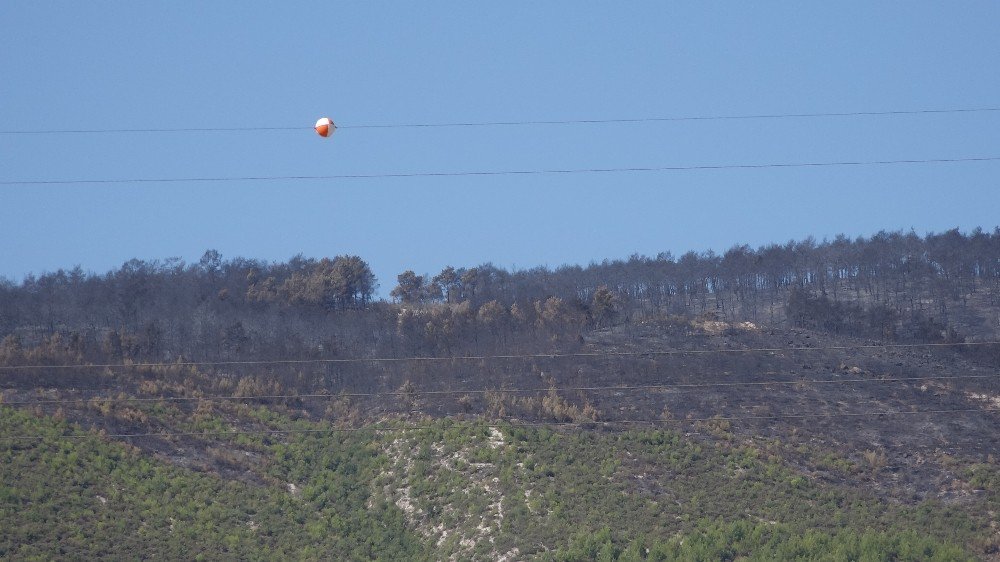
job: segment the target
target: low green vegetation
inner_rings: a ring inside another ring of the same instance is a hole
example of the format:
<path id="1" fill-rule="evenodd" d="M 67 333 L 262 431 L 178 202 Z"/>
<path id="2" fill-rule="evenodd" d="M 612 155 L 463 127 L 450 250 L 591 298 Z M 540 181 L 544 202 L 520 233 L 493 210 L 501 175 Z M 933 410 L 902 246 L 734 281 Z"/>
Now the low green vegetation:
<path id="1" fill-rule="evenodd" d="M 437 540 L 442 535 L 434 529 L 453 529 L 457 521 L 460 536 L 477 540 L 475 547 L 446 552 L 488 559 L 511 551 L 530 558 L 558 560 L 596 559 L 715 560 L 750 556 L 755 559 L 829 559 L 956 560 L 970 557 L 959 545 L 970 545 L 988 531 L 988 522 L 970 510 L 928 502 L 912 507 L 886 504 L 867 492 L 819 483 L 788 468 L 774 450 L 694 441 L 674 431 L 650 430 L 620 432 L 580 431 L 565 432 L 533 427 L 440 424 L 434 428 L 409 433 L 405 447 L 394 446 L 397 464 L 392 474 L 396 487 L 401 483 L 424 502 L 416 505 L 425 534 Z M 455 439 L 454 431 L 472 431 L 474 438 Z M 504 437 L 502 445 L 495 436 L 498 428 Z"/>
<path id="2" fill-rule="evenodd" d="M 377 453 L 354 440 L 290 460 L 274 445 L 273 472 L 287 477 L 298 476 L 291 466 L 309 467 L 313 478 L 298 494 L 276 479 L 267 485 L 255 485 L 180 468 L 144 455 L 129 446 L 109 442 L 56 421 L 4 408 L 0 409 L 0 436 L 39 436 L 28 440 L 0 438 L 0 559 L 146 559 L 197 560 L 256 559 L 275 560 L 372 559 L 393 560 L 429 558 L 428 547 L 406 528 L 400 510 L 385 502 L 368 503 L 370 492 L 365 483 L 374 470 Z"/>
<path id="3" fill-rule="evenodd" d="M 793 470 L 781 459 L 779 447 L 736 445 L 728 441 L 695 440 L 677 432 L 651 429 L 617 432 L 578 428 L 566 431 L 477 421 L 427 420 L 417 428 L 334 430 L 329 425 L 293 420 L 260 409 L 256 414 L 273 428 L 325 430 L 312 433 L 226 435 L 194 448 L 223 459 L 239 478 L 183 468 L 169 462 L 172 454 L 192 456 L 192 443 L 166 443 L 157 458 L 57 420 L 3 407 L 0 411 L 0 548 L 1 559 L 103 558 L 234 559 L 439 559 L 642 560 L 964 560 L 983 552 L 991 534 L 987 512 L 995 510 L 996 466 L 983 464 L 968 467 L 963 474 L 971 484 L 991 491 L 974 497 L 981 504 L 946 506 L 933 501 L 911 506 L 884 503 L 870 492 L 822 483 Z M 209 415 L 197 423 L 213 430 L 221 424 Z"/>
<path id="4" fill-rule="evenodd" d="M 670 560 L 693 561 L 735 560 L 747 561 L 806 560 L 838 562 L 850 560 L 865 561 L 957 561 L 974 559 L 953 545 L 944 545 L 915 531 L 908 531 L 899 533 L 843 531 L 828 533 L 814 531 L 796 532 L 786 525 L 753 524 L 746 521 L 726 524 L 722 523 L 707 524 L 686 536 L 673 538 L 667 541 L 650 541 L 642 538 L 631 541 L 624 548 L 614 540 L 614 534 L 608 529 L 580 536 L 566 550 L 543 558 L 560 561 L 581 560 L 617 561 L 621 562 Z"/>

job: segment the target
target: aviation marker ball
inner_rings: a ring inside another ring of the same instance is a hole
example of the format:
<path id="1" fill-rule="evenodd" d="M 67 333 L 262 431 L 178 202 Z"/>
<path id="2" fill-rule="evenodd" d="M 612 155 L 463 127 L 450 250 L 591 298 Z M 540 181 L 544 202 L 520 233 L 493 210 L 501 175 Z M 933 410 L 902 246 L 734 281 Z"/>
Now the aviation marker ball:
<path id="1" fill-rule="evenodd" d="M 327 117 L 323 117 L 316 122 L 315 127 L 316 132 L 321 136 L 326 138 L 331 136 L 337 128 L 331 119 Z"/>

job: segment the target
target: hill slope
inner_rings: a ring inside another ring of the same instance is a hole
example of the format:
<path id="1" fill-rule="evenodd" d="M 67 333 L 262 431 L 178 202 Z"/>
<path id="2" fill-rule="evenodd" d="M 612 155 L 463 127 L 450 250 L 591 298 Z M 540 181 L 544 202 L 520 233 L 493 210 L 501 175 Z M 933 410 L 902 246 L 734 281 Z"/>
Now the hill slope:
<path id="1" fill-rule="evenodd" d="M 262 481 L 253 485 L 169 465 L 127 447 L 73 431 L 69 426 L 3 408 L 0 415 L 5 435 L 44 434 L 43 438 L 2 446 L 0 516 L 3 530 L 0 551 L 6 558 L 56 557 L 148 557 L 230 559 L 327 559 L 331 557 L 358 559 L 575 559 L 602 556 L 626 560 L 730 557 L 753 554 L 761 560 L 792 553 L 811 560 L 854 554 L 896 560 L 958 560 L 982 551 L 990 523 L 984 508 L 996 499 L 996 489 L 965 508 L 930 500 L 911 507 L 884 503 L 871 493 L 805 478 L 781 460 L 781 449 L 704 443 L 667 430 L 560 432 L 543 428 L 476 422 L 427 422 L 421 429 L 290 434 L 278 439 L 251 435 L 217 438 L 244 453 L 226 461 L 237 466 L 243 457 L 265 458 L 267 462 L 243 464 Z M 284 422 L 299 429 L 320 429 L 323 425 Z"/>
<path id="2" fill-rule="evenodd" d="M 394 292 L 400 302 L 375 301 L 368 265 L 355 256 L 264 264 L 209 255 L 195 266 L 131 262 L 104 277 L 64 271 L 0 288 L 0 556 L 21 559 L 63 557 L 278 558 L 429 559 L 839 559 L 997 559 L 1000 554 L 1000 344 L 997 261 L 998 234 L 952 232 L 920 238 L 895 234 L 864 240 L 767 248 L 597 264 L 584 268 L 505 272 L 489 265 L 443 272 L 432 280 L 407 272 Z"/>

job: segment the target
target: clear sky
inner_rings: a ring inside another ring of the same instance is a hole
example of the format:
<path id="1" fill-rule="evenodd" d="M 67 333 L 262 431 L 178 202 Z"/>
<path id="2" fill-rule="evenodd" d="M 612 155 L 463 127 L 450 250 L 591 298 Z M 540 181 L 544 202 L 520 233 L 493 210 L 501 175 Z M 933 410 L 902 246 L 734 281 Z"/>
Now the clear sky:
<path id="1" fill-rule="evenodd" d="M 668 117 L 1000 107 L 1000 3 L 994 2 L 711 2 L 294 2 L 8 2 L 0 3 L 0 130 L 246 127 L 297 127 L 301 130 L 87 134 L 0 134 L 0 181 L 318 175 L 817 162 L 1000 156 L 1000 112 L 917 115 L 414 129 L 342 129 L 330 140 L 319 139 L 309 127 L 326 114 L 342 125 Z M 434 274 L 447 265 L 470 266 L 489 261 L 507 269 L 570 263 L 731 247 L 913 228 L 917 233 L 1000 225 L 1000 162 L 598 174 L 148 184 L 0 185 L 0 275 L 19 282 L 25 274 L 76 266 L 101 274 L 131 258 L 197 260 L 205 250 L 267 260 L 356 254 L 372 264 L 386 295 L 402 270 Z"/>

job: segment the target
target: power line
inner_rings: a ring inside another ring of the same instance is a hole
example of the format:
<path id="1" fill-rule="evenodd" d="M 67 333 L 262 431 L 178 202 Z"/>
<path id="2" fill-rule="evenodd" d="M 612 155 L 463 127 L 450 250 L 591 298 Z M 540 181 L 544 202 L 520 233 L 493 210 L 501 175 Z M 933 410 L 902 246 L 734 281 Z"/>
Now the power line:
<path id="1" fill-rule="evenodd" d="M 718 349 L 610 351 L 593 352 L 477 355 L 420 357 L 422 356 L 397 357 L 302 359 L 250 360 L 238 361 L 194 361 L 98 364 L 67 364 L 47 365 L 41 364 L 0 366 L 0 371 L 11 370 L 123 368 L 177 367 L 210 366 L 214 367 L 260 365 L 342 364 L 371 363 L 474 361 L 579 358 L 690 355 L 756 353 L 774 353 L 808 351 L 830 351 L 837 350 L 933 348 L 1000 345 L 1000 341 L 978 341 L 970 342 L 871 344 L 806 347 L 781 347 Z"/>
<path id="2" fill-rule="evenodd" d="M 504 424 L 509 427 L 581 427 L 585 428 L 606 427 L 617 425 L 647 425 L 652 426 L 715 421 L 756 421 L 786 419 L 813 419 L 855 417 L 872 417 L 1000 412 L 1000 408 L 964 408 L 960 409 L 914 410 L 905 411 L 893 410 L 883 411 L 822 413 L 733 416 L 716 415 L 711 417 L 631 420 L 590 421 L 586 422 L 527 422 L 510 419 L 486 420 L 493 424 Z M 53 436 L 57 439 L 81 439 L 98 436 L 119 439 L 145 437 L 201 437 L 214 436 L 315 434 L 369 431 L 387 432 L 413 430 L 433 429 L 438 426 L 424 424 L 419 425 L 402 425 L 395 427 L 334 427 L 318 429 L 292 428 L 294 429 L 209 431 L 199 432 L 158 432 L 103 434 L 85 433 Z M 37 440 L 52 437 L 43 435 L 15 435 L 11 436 L 0 436 L 0 440 Z"/>
<path id="3" fill-rule="evenodd" d="M 0 134 L 15 135 L 37 135 L 60 134 L 101 134 L 124 133 L 174 133 L 205 132 L 245 132 L 278 131 L 309 130 L 311 127 L 296 126 L 298 127 L 189 127 L 167 128 L 129 128 L 107 129 L 76 129 L 58 130 L 54 129 L 44 130 L 2 130 Z"/>
<path id="4" fill-rule="evenodd" d="M 648 117 L 604 119 L 546 120 L 435 123 L 413 124 L 389 124 L 345 125 L 344 129 L 357 128 L 379 129 L 384 128 L 427 128 L 450 127 L 479 127 L 502 126 L 594 124 L 701 121 L 778 119 L 877 116 L 889 116 L 986 112 L 998 112 L 1000 108 L 970 108 L 918 110 L 804 113 L 766 114 L 657 117 Z"/>
<path id="5" fill-rule="evenodd" d="M 998 107 L 962 108 L 880 111 L 757 114 L 739 115 L 677 116 L 598 119 L 531 120 L 426 123 L 352 124 L 337 125 L 337 129 L 392 129 L 415 128 L 451 128 L 595 124 L 616 124 L 662 122 L 707 121 L 780 119 L 848 117 L 891 116 L 996 112 L 1000 111 Z M 73 134 L 153 133 L 254 132 L 281 131 L 304 131 L 313 129 L 308 126 L 277 126 L 273 127 L 208 127 L 76 129 L 0 130 L 0 134 L 17 135 Z"/>
<path id="6" fill-rule="evenodd" d="M 337 180 L 392 179 L 428 177 L 477 177 L 500 176 L 551 175 L 626 173 L 725 170 L 771 169 L 922 164 L 989 162 L 1000 160 L 1000 156 L 979 157 L 853 161 L 703 165 L 638 167 L 560 169 L 467 171 L 447 172 L 417 172 L 319 175 L 251 176 L 164 178 L 90 179 L 60 180 L 16 180 L 0 181 L 0 185 L 73 185 L 96 184 L 148 184 L 206 182 L 238 182 Z"/>
<path id="7" fill-rule="evenodd" d="M 522 394 L 555 392 L 592 392 L 650 390 L 676 390 L 711 388 L 784 385 L 815 385 L 933 381 L 988 379 L 1000 379 L 1000 374 L 979 375 L 929 376 L 885 378 L 825 379 L 776 380 L 754 381 L 738 381 L 703 383 L 662 383 L 658 384 L 558 387 L 514 388 L 406 391 L 319 393 L 256 395 L 171 396 L 151 397 L 101 397 L 33 400 L 27 401 L 3 401 L 0 405 L 19 406 L 48 405 L 62 405 L 86 403 L 134 403 L 273 400 L 318 399 L 398 397 L 403 396 L 480 395 L 491 393 L 502 394 Z"/>

